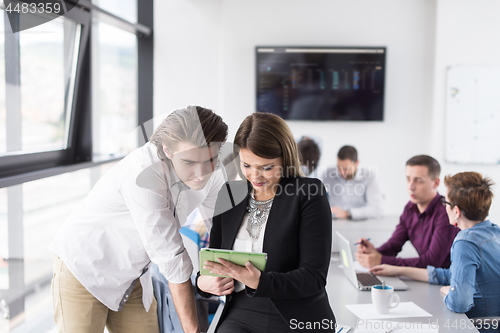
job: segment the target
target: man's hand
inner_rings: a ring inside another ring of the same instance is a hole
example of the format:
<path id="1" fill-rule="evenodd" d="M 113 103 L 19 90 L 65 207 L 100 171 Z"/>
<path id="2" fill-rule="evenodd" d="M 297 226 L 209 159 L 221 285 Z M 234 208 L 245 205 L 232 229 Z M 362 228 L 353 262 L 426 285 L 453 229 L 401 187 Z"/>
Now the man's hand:
<path id="1" fill-rule="evenodd" d="M 211 273 L 214 273 L 220 275 L 228 276 L 236 280 L 241 282 L 250 288 L 257 289 L 258 285 L 260 281 L 261 271 L 256 268 L 251 262 L 247 262 L 245 266 L 241 266 L 220 258 L 216 260 L 218 260 L 220 264 L 213 262 L 207 260 L 204 264 L 204 269 L 209 269 Z"/>
<path id="2" fill-rule="evenodd" d="M 201 275 L 198 279 L 198 288 L 205 292 L 215 295 L 221 296 L 224 295 L 228 295 L 232 293 L 234 289 L 234 280 L 231 278 L 220 277 L 206 276 Z"/>
<path id="3" fill-rule="evenodd" d="M 449 293 L 450 287 L 451 286 L 444 286 L 440 288 L 440 293 L 444 296 L 445 296 Z"/>
<path id="4" fill-rule="evenodd" d="M 383 265 L 379 265 L 375 266 L 370 269 L 370 273 L 374 274 L 375 275 L 394 276 L 400 275 L 400 269 L 401 267 L 384 264 Z"/>
<path id="5" fill-rule="evenodd" d="M 331 209 L 332 214 L 335 218 L 342 219 L 348 219 L 349 217 L 348 211 L 345 211 L 341 209 L 341 208 L 337 206 L 332 206 Z"/>
<path id="6" fill-rule="evenodd" d="M 356 252 L 355 255 L 358 261 L 363 267 L 367 268 L 371 268 L 377 265 L 380 265 L 381 263 L 382 256 L 378 251 L 374 250 L 374 251 L 370 253 L 366 253 Z"/>
<path id="7" fill-rule="evenodd" d="M 359 238 L 357 242 L 357 251 L 361 253 L 370 253 L 377 252 L 375 248 L 372 243 L 370 243 L 367 239 L 363 238 Z"/>

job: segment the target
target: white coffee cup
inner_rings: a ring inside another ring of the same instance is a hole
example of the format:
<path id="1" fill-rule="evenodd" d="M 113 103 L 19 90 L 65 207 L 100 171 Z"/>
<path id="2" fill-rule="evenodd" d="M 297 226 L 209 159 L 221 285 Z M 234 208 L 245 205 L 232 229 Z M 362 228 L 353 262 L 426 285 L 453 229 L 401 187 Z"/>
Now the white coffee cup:
<path id="1" fill-rule="evenodd" d="M 398 306 L 400 302 L 400 298 L 394 291 L 393 287 L 389 286 L 384 286 L 380 285 L 376 285 L 371 288 L 372 301 L 375 308 L 376 313 L 385 314 L 389 313 L 389 310 L 394 308 Z M 395 301 L 395 304 L 392 303 Z"/>

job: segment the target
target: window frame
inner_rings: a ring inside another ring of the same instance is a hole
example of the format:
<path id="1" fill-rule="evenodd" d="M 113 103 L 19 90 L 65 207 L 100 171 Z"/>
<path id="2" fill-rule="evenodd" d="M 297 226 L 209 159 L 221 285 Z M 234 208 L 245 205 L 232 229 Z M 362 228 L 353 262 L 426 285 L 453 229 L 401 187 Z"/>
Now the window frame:
<path id="1" fill-rule="evenodd" d="M 91 167 L 119 160 L 124 157 L 115 155 L 95 157 L 92 153 L 92 80 L 91 73 L 92 17 L 126 31 L 135 33 L 137 37 L 137 78 L 138 82 L 137 107 L 138 113 L 137 122 L 138 126 L 153 118 L 153 30 L 153 8 L 154 0 L 137 0 L 137 23 L 133 23 L 106 11 L 86 0 L 79 0 L 77 6 L 63 16 L 82 25 L 73 96 L 72 110 L 69 127 L 68 145 L 66 149 L 38 152 L 13 152 L 0 156 L 0 188 L 7 187 L 63 173 Z M 5 10 L 0 12 L 8 20 Z M 19 72 L 19 61 L 16 68 Z M 19 47 L 19 38 L 16 43 Z"/>

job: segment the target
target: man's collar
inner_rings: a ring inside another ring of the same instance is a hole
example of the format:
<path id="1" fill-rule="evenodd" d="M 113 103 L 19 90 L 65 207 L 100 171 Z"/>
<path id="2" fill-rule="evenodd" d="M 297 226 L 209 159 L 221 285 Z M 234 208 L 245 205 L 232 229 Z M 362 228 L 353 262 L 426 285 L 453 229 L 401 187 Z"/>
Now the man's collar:
<path id="1" fill-rule="evenodd" d="M 346 179 L 340 175 L 340 171 L 338 167 L 337 168 L 337 172 L 339 173 L 339 177 L 347 181 L 353 181 L 351 180 L 361 181 L 364 177 L 364 170 L 361 169 L 363 168 L 358 166 L 356 169 L 356 171 L 351 179 Z"/>
<path id="2" fill-rule="evenodd" d="M 359 165 L 356 169 L 356 171 L 354 175 L 353 180 L 362 180 L 363 178 L 364 171 L 361 166 L 360 168 Z"/>
<path id="3" fill-rule="evenodd" d="M 437 191 L 436 195 L 423 212 L 421 214 L 418 208 L 417 204 L 413 204 L 412 207 L 413 211 L 420 215 L 425 213 L 428 215 L 432 213 L 436 207 L 439 202 L 439 205 L 441 200 L 441 196 Z"/>
<path id="4" fill-rule="evenodd" d="M 171 189 L 175 186 L 179 187 L 179 192 L 189 189 L 189 186 L 187 185 L 182 181 L 180 179 L 176 173 L 171 161 L 168 159 L 164 161 L 167 170 L 166 174 L 169 185 L 170 190 Z"/>

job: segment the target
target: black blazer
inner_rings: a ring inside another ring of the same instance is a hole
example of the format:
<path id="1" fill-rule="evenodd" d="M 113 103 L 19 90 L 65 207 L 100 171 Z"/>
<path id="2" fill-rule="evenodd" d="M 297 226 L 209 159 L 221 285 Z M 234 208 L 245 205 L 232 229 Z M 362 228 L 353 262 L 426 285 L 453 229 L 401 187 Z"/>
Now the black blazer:
<path id="1" fill-rule="evenodd" d="M 297 332 L 334 331 L 335 318 L 330 306 L 325 288 L 331 253 L 332 217 L 325 188 L 319 179 L 297 177 L 299 178 L 282 178 L 268 217 L 262 251 L 268 254 L 267 263 L 256 290 L 246 287 L 245 293 L 250 297 L 266 297 L 271 299 L 277 310 L 291 328 L 297 328 Z M 251 185 L 246 181 L 229 182 L 233 199 L 231 199 L 226 186 L 222 187 L 217 200 L 210 237 L 210 248 L 232 249 L 237 234 L 242 222 L 250 195 Z M 299 328 L 300 323 L 321 325 L 310 330 Z M 196 288 L 202 296 L 208 297 L 212 296 Z M 225 318 L 223 312 L 220 323 Z M 233 200 L 235 207 L 231 209 Z"/>

